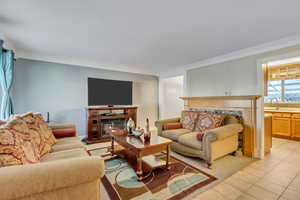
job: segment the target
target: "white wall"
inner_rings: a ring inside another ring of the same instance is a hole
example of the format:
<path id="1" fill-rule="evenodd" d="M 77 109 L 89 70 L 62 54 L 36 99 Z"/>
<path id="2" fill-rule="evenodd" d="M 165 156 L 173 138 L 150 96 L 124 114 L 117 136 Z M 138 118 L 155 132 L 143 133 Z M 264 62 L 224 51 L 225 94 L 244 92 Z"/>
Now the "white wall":
<path id="1" fill-rule="evenodd" d="M 154 121 L 158 119 L 158 78 L 153 76 L 114 71 L 84 67 L 60 64 L 56 63 L 38 61 L 23 59 L 17 59 L 15 69 L 15 80 L 13 86 L 13 101 L 16 114 L 30 111 L 41 112 L 44 116 L 46 112 L 50 112 L 51 120 L 60 123 L 72 123 L 76 124 L 78 134 L 82 136 L 86 134 L 86 108 L 88 104 L 87 93 L 87 78 L 91 77 L 118 80 L 133 81 L 133 104 L 139 106 L 137 116 L 137 126 L 145 126 L 145 119 L 149 118 L 151 127 L 154 127 Z M 102 91 L 104 95 L 109 92 L 114 91 Z"/>
<path id="2" fill-rule="evenodd" d="M 184 103 L 183 100 L 179 99 L 179 97 L 182 97 L 184 93 L 184 77 L 182 76 L 175 76 L 177 77 L 165 78 L 160 78 L 159 81 L 159 119 L 163 119 L 181 116 L 180 115 L 180 114 L 184 107 Z"/>
<path id="3" fill-rule="evenodd" d="M 257 70 L 257 61 L 263 59 L 267 57 L 271 57 L 300 51 L 300 45 L 290 47 L 268 52 L 251 56 L 241 58 L 224 62 L 193 69 L 187 71 L 186 76 L 187 92 L 187 96 L 221 96 L 230 95 L 234 96 L 243 95 L 261 95 L 260 86 L 258 83 Z"/>

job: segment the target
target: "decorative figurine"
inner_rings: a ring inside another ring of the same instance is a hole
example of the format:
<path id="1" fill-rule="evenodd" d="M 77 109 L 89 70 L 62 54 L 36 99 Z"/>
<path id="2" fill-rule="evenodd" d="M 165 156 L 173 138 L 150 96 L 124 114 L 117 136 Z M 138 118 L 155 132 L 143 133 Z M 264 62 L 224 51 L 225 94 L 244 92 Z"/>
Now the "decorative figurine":
<path id="1" fill-rule="evenodd" d="M 135 127 L 135 122 L 131 119 L 133 118 L 129 118 L 128 122 L 127 123 L 127 127 L 126 127 L 129 134 L 131 134 Z"/>

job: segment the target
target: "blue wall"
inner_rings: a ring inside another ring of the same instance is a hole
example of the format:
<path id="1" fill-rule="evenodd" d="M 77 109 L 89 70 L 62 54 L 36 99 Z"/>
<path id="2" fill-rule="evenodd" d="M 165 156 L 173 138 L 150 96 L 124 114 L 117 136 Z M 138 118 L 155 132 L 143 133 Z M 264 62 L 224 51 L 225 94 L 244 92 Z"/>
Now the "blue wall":
<path id="1" fill-rule="evenodd" d="M 36 112 L 40 112 L 45 116 L 46 112 L 50 112 L 51 120 L 61 123 L 76 123 L 78 134 L 82 136 L 86 134 L 86 114 L 85 109 L 87 105 L 87 77 L 103 78 L 107 79 L 124 80 L 133 81 L 133 84 L 138 86 L 133 88 L 133 103 L 136 104 L 141 105 L 141 109 L 147 109 L 150 116 L 154 121 L 157 117 L 157 101 L 158 79 L 154 76 L 143 75 L 92 68 L 54 63 L 22 59 L 17 59 L 15 67 L 15 79 L 13 87 L 13 100 L 15 113 L 22 113 L 30 111 Z M 147 103 L 147 105 L 140 101 L 141 97 L 146 95 L 142 90 L 137 90 L 134 88 L 143 88 L 144 86 L 148 86 L 147 96 L 150 93 L 153 99 L 153 101 Z M 113 92 L 111 91 L 103 91 L 106 92 Z"/>

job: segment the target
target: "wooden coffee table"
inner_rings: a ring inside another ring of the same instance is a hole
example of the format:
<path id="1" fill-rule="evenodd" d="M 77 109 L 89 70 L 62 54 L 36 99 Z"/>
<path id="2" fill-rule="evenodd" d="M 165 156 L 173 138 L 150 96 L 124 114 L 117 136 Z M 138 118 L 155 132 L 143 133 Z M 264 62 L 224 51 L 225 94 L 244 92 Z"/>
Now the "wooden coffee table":
<path id="1" fill-rule="evenodd" d="M 139 137 L 132 136 L 122 135 L 120 133 L 125 131 L 123 130 L 112 129 L 108 132 L 112 135 L 111 144 L 111 152 L 113 156 L 115 154 L 120 155 L 124 155 L 124 151 L 129 163 L 137 163 L 132 166 L 135 170 L 139 181 L 143 180 L 145 177 L 143 171 L 143 165 L 147 165 L 152 170 L 159 167 L 165 167 L 167 170 L 169 166 L 170 154 L 170 145 L 172 141 L 168 139 L 158 136 L 152 136 L 149 142 L 144 142 L 143 136 Z M 166 151 L 166 162 L 155 158 L 154 154 Z M 124 148 L 123 154 L 118 152 L 115 148 L 115 141 Z M 129 154 L 134 155 L 136 162 L 131 162 Z"/>

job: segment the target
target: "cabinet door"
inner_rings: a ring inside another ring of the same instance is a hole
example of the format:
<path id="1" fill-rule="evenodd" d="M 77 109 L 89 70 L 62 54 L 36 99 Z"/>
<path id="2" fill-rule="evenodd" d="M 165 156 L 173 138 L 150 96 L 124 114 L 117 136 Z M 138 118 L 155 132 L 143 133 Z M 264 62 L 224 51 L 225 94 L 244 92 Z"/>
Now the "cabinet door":
<path id="1" fill-rule="evenodd" d="M 294 119 L 296 118 L 292 119 L 292 138 L 297 139 L 297 138 L 300 139 L 300 119 Z"/>
<path id="2" fill-rule="evenodd" d="M 290 137 L 291 135 L 291 118 L 276 117 L 275 115 L 272 120 L 272 134 L 275 135 L 287 137 Z"/>

